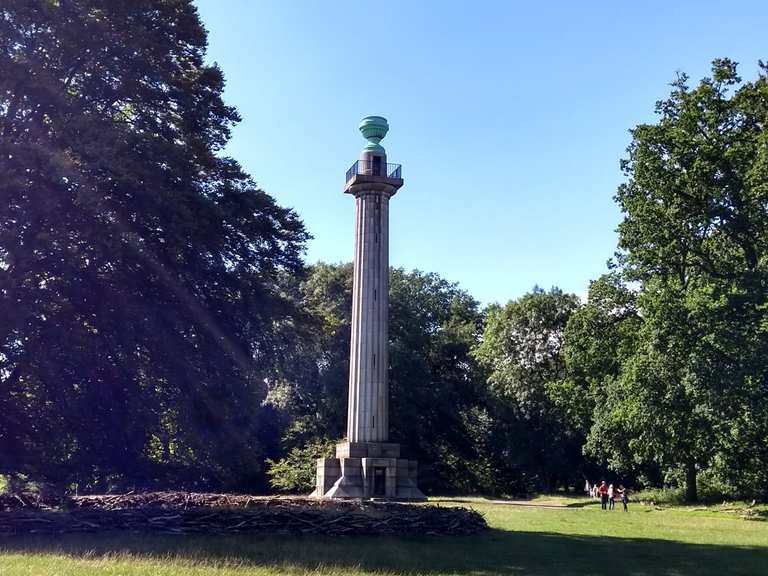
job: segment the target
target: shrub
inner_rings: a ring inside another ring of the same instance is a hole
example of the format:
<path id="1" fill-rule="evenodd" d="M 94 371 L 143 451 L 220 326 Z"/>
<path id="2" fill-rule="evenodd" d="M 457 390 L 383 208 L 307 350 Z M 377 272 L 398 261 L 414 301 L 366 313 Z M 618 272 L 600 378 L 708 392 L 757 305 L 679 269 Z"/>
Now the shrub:
<path id="1" fill-rule="evenodd" d="M 312 441 L 304 446 L 291 449 L 287 456 L 276 461 L 269 459 L 267 460 L 270 485 L 281 492 L 296 493 L 303 493 L 310 492 L 314 489 L 316 468 L 316 462 L 317 458 L 332 457 L 336 441 L 325 439 L 319 439 Z"/>

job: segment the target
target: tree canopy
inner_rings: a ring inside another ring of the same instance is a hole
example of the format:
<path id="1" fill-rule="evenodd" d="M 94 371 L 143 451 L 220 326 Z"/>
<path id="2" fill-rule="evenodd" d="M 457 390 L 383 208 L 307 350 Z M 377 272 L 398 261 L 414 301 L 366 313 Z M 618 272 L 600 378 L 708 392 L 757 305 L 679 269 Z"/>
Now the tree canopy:
<path id="1" fill-rule="evenodd" d="M 279 324 L 291 316 L 293 304 L 279 292 L 280 273 L 300 274 L 306 233 L 299 218 L 260 190 L 234 160 L 220 155 L 238 115 L 220 99 L 224 83 L 220 69 L 205 62 L 206 35 L 191 1 L 123 2 L 77 0 L 56 2 L 14 1 L 0 8 L 0 198 L 0 403 L 4 416 L 0 425 L 0 472 L 21 472 L 47 480 L 76 482 L 83 487 L 99 482 L 161 478 L 168 474 L 180 481 L 223 484 L 259 471 L 267 437 L 262 420 L 263 381 L 281 352 L 275 345 Z"/>
<path id="2" fill-rule="evenodd" d="M 274 201 L 224 150 L 238 113 L 223 102 L 224 73 L 206 60 L 206 33 L 191 0 L 11 0 L 0 7 L 0 354 L 0 475 L 84 490 L 160 486 L 253 490 L 307 490 L 316 459 L 345 435 L 352 283 L 351 264 L 305 266 L 302 255 L 309 236 L 297 214 Z M 757 80 L 743 82 L 732 60 L 715 60 L 711 75 L 693 86 L 679 74 L 668 97 L 656 104 L 657 121 L 633 128 L 616 200 L 622 212 L 617 252 L 606 273 L 591 284 L 587 302 L 557 289 L 535 289 L 504 304 L 481 305 L 465 290 L 432 272 L 390 270 L 390 434 L 409 457 L 420 460 L 420 483 L 425 490 L 508 493 L 576 487 L 600 474 L 650 485 L 684 486 L 689 500 L 708 493 L 768 496 L 768 67 L 762 63 Z"/>
<path id="3" fill-rule="evenodd" d="M 624 437 L 617 442 L 636 463 L 653 462 L 670 477 L 682 476 L 688 499 L 697 500 L 697 475 L 704 471 L 747 494 L 766 490 L 765 448 L 768 437 L 768 373 L 765 360 L 768 343 L 765 318 L 768 292 L 766 228 L 768 221 L 768 87 L 765 64 L 757 81 L 743 83 L 732 60 L 715 60 L 711 76 L 690 89 L 685 75 L 678 76 L 667 99 L 657 103 L 658 123 L 636 126 L 623 168 L 628 179 L 615 196 L 625 215 L 619 230 L 618 268 L 626 281 L 636 285 L 635 295 L 624 289 L 613 294 L 620 297 L 606 308 L 604 300 L 588 303 L 589 314 L 616 325 L 631 317 L 630 332 L 615 327 L 607 341 L 634 351 L 607 358 L 596 348 L 584 356 L 598 366 L 597 382 L 602 378 L 603 402 L 598 403 L 590 446 L 593 452 L 606 454 L 605 438 Z M 622 311 L 629 303 L 640 312 L 626 316 Z"/>

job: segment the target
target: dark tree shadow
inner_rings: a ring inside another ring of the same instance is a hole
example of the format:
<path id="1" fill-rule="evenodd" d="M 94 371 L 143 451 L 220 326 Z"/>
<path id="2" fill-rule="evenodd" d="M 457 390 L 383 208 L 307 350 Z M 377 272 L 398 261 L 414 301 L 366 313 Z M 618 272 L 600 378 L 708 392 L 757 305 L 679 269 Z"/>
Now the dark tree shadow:
<path id="1" fill-rule="evenodd" d="M 398 538 L 392 537 L 358 537 L 290 536 L 243 534 L 226 536 L 113 533 L 49 536 L 0 537 L 0 549 L 17 553 L 62 554 L 78 557 L 125 553 L 148 558 L 164 558 L 173 557 L 207 563 L 231 562 L 248 566 L 293 566 L 310 570 L 336 567 L 411 574 L 453 574 L 478 576 L 505 575 L 542 576 L 546 575 L 573 576 L 593 575 L 664 576 L 755 575 L 768 573 L 768 548 L 689 544 L 662 540 L 566 535 L 550 533 L 491 530 L 475 536 Z"/>
<path id="2" fill-rule="evenodd" d="M 573 502 L 566 504 L 565 507 L 570 508 L 600 507 L 600 500 L 586 500 L 582 501 Z M 621 509 L 621 503 L 617 501 L 616 504 L 616 508 L 617 510 Z"/>
<path id="3" fill-rule="evenodd" d="M 481 502 L 486 502 L 495 504 L 515 506 L 525 506 L 541 508 L 550 508 L 554 509 L 571 508 L 600 507 L 600 501 L 592 499 L 575 500 L 572 502 L 566 502 L 558 504 L 548 504 L 522 498 L 519 499 L 497 498 L 482 496 L 470 499 L 459 497 L 441 497 L 439 503 L 452 503 L 472 505 Z M 616 506 L 617 510 L 621 508 L 621 503 L 617 501 Z"/>

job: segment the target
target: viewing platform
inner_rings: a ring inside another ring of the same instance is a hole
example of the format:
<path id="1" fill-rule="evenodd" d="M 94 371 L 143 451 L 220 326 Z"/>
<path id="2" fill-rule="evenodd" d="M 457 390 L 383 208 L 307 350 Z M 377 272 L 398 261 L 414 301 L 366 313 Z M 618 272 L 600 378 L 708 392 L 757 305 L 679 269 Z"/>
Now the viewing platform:
<path id="1" fill-rule="evenodd" d="M 373 161 L 357 160 L 346 173 L 345 185 L 349 185 L 352 180 L 357 176 L 372 176 L 393 179 L 402 179 L 402 166 L 399 164 L 388 163 L 384 164 L 380 162 Z"/>

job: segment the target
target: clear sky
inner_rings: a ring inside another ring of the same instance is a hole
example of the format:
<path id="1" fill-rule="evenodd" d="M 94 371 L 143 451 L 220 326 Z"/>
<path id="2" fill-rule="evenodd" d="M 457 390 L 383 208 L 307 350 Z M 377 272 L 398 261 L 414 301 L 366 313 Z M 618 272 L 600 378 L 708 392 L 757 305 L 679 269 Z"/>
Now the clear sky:
<path id="1" fill-rule="evenodd" d="M 307 261 L 350 262 L 353 252 L 354 199 L 342 193 L 344 176 L 365 142 L 356 128 L 363 115 L 382 115 L 389 119 L 390 132 L 384 142 L 390 162 L 402 163 L 405 184 L 391 203 L 390 262 L 392 266 L 435 272 L 464 288 L 483 303 L 508 301 L 539 285 L 584 294 L 590 281 L 602 273 L 616 246 L 615 228 L 621 217 L 612 198 L 622 177 L 618 164 L 629 141 L 628 128 L 653 119 L 654 102 L 666 95 L 677 70 L 687 72 L 693 81 L 707 74 L 712 58 L 729 57 L 739 62 L 743 78 L 755 78 L 758 58 L 768 59 L 768 0 L 741 1 L 583 2 L 400 1 L 196 0 L 209 35 L 209 59 L 220 64 L 227 78 L 226 99 L 243 117 L 226 152 L 240 161 L 264 190 L 299 213 L 314 238 L 308 245 Z"/>

